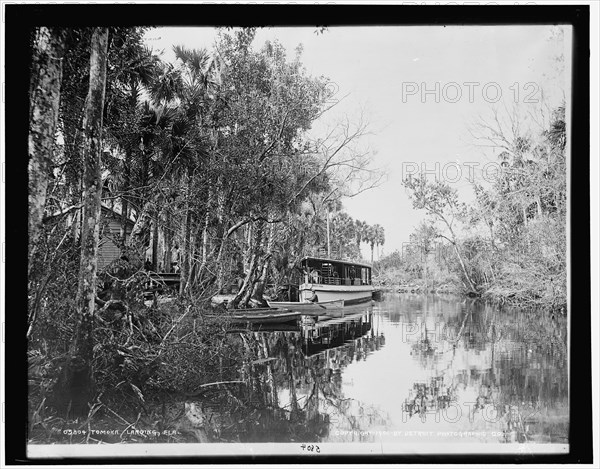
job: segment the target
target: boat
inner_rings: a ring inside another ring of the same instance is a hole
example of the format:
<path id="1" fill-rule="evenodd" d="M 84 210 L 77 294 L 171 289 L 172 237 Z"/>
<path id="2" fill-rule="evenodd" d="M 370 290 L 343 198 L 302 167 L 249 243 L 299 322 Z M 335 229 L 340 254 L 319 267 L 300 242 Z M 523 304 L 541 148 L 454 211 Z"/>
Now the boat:
<path id="1" fill-rule="evenodd" d="M 255 308 L 257 309 L 233 310 L 228 314 L 223 316 L 233 323 L 238 324 L 245 324 L 249 323 L 254 324 L 267 324 L 284 323 L 298 321 L 301 317 L 301 313 L 287 309 L 277 308 Z"/>
<path id="2" fill-rule="evenodd" d="M 279 322 L 275 323 L 261 323 L 255 322 L 239 323 L 241 322 L 233 323 L 227 328 L 227 332 L 230 333 L 253 331 L 262 332 L 301 332 L 301 326 L 299 321 L 291 321 L 283 323 Z"/>
<path id="3" fill-rule="evenodd" d="M 335 300 L 344 300 L 344 306 L 371 301 L 374 289 L 371 276 L 372 266 L 366 263 L 317 257 L 304 257 L 300 262 L 300 266 L 304 273 L 303 283 L 299 286 L 299 295 L 300 303 L 311 300 L 316 294 L 318 303 L 324 303 Z"/>
<path id="4" fill-rule="evenodd" d="M 241 323 L 262 324 L 277 324 L 297 321 L 301 318 L 301 314 L 298 312 L 291 312 L 286 312 L 261 313 L 249 314 L 235 314 L 230 317 L 231 322 L 239 324 Z"/>
<path id="5" fill-rule="evenodd" d="M 318 302 L 311 302 L 307 301 L 303 302 L 280 302 L 266 301 L 270 307 L 291 309 L 293 311 L 299 311 L 309 313 L 314 311 L 319 312 L 323 312 L 323 310 L 336 309 L 344 308 L 344 299 L 338 299 L 336 300 Z"/>

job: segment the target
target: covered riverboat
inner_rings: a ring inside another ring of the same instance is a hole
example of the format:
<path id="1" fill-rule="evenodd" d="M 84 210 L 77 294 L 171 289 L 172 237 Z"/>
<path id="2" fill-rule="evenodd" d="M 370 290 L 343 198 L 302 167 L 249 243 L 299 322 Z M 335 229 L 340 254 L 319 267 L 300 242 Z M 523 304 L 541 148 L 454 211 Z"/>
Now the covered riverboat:
<path id="1" fill-rule="evenodd" d="M 300 262 L 300 266 L 303 271 L 303 278 L 299 290 L 299 302 L 312 301 L 324 302 L 343 299 L 344 305 L 348 305 L 371 301 L 374 289 L 371 276 L 371 265 L 359 262 L 338 260 L 316 257 L 304 257 Z"/>

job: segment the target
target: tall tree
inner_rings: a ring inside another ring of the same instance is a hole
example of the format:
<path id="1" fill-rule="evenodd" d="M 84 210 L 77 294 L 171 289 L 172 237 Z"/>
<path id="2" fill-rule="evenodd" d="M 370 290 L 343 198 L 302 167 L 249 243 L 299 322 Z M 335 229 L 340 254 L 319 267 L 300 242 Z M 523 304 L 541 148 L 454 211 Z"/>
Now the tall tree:
<path id="1" fill-rule="evenodd" d="M 96 289 L 96 278 L 101 206 L 101 163 L 103 116 L 106 81 L 108 28 L 95 28 L 91 41 L 89 90 L 86 102 L 83 127 L 84 139 L 83 155 L 84 159 L 83 188 L 82 199 L 83 205 L 81 243 L 81 256 L 76 303 L 77 317 L 75 336 L 70 348 L 70 355 L 65 372 L 65 390 L 72 409 L 77 414 L 87 414 L 87 404 L 92 401 L 95 389 L 92 364 L 94 343 L 93 338 Z"/>
<path id="2" fill-rule="evenodd" d="M 354 221 L 346 212 L 340 211 L 335 214 L 332 221 L 333 227 L 332 236 L 335 244 L 341 256 L 354 256 L 356 251 L 354 248 L 356 234 L 355 233 L 355 226 Z"/>
<path id="3" fill-rule="evenodd" d="M 31 256 L 37 243 L 45 208 L 48 183 L 52 173 L 55 136 L 58 119 L 62 73 L 65 31 L 54 28 L 41 27 L 34 31 L 31 77 L 30 84 L 30 109 L 28 182 L 29 196 L 29 252 L 31 269 Z"/>
<path id="4" fill-rule="evenodd" d="M 433 250 L 434 248 L 435 239 L 439 236 L 434 224 L 428 221 L 423 221 L 418 225 L 410 236 L 411 243 L 420 257 L 422 264 L 422 269 L 421 276 L 424 281 L 426 290 L 428 289 L 429 255 Z"/>
<path id="5" fill-rule="evenodd" d="M 105 126 L 107 135 L 111 138 L 110 143 L 120 150 L 117 158 L 104 163 L 111 172 L 115 188 L 121 194 L 121 225 L 120 236 L 123 243 L 127 241 L 127 226 L 129 222 L 129 210 L 132 200 L 138 203 L 133 204 L 140 213 L 139 200 L 144 199 L 150 171 L 149 157 L 143 150 L 148 144 L 150 129 L 155 122 L 153 112 L 154 110 L 140 104 L 144 91 L 149 89 L 153 83 L 159 62 L 158 58 L 143 43 L 144 28 L 114 28 L 111 32 L 111 47 L 118 51 L 118 55 L 113 52 L 109 54 L 110 68 L 107 81 Z M 132 190 L 140 186 L 140 190 Z"/>
<path id="6" fill-rule="evenodd" d="M 439 232 L 439 236 L 449 241 L 453 248 L 461 267 L 461 270 L 468 289 L 470 293 L 475 294 L 479 293 L 476 286 L 468 272 L 464 257 L 461 253 L 460 248 L 460 241 L 456 233 L 454 225 L 456 220 L 464 210 L 464 204 L 459 203 L 457 191 L 453 189 L 445 182 L 429 182 L 424 174 L 414 178 L 409 177 L 404 180 L 403 184 L 410 192 L 409 194 L 412 200 L 414 209 L 423 209 L 437 221 L 441 221 L 448 231 L 448 236 Z"/>
<path id="7" fill-rule="evenodd" d="M 374 240 L 377 247 L 377 254 L 379 260 L 379 246 L 384 244 L 385 240 L 385 235 L 384 230 L 382 226 L 378 224 L 375 224 L 373 228 L 374 232 Z"/>
<path id="8" fill-rule="evenodd" d="M 361 242 L 365 240 L 364 239 L 366 223 L 362 221 L 356 219 L 355 224 L 355 234 L 357 247 L 359 255 L 359 257 L 362 257 L 361 252 Z"/>
<path id="9" fill-rule="evenodd" d="M 373 263 L 374 257 L 374 250 L 377 238 L 375 228 L 376 227 L 366 224 L 364 229 L 363 238 L 366 243 L 370 246 L 371 250 L 371 263 Z"/>

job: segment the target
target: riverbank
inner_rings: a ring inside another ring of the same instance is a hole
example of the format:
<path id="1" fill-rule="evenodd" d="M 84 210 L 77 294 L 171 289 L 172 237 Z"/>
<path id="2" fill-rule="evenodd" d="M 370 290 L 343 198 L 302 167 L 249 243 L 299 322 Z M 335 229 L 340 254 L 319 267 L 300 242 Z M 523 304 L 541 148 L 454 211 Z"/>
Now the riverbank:
<path id="1" fill-rule="evenodd" d="M 31 341 L 28 354 L 29 372 L 29 433 L 31 441 L 57 442 L 134 441 L 150 438 L 157 442 L 186 441 L 187 436 L 173 431 L 168 412 L 157 419 L 156 410 L 152 410 L 165 396 L 190 395 L 215 383 L 234 381 L 238 378 L 238 366 L 232 364 L 244 359 L 249 351 L 230 339 L 227 315 L 207 314 L 216 310 L 207 303 L 192 304 L 177 300 L 148 307 L 137 304 L 129 306 L 125 311 L 108 309 L 95 318 L 93 371 L 96 384 L 95 398 L 91 405 L 67 402 L 58 382 L 68 360 L 68 342 L 72 325 L 67 321 L 57 327 L 63 330 L 63 335 L 51 335 L 40 341 Z M 141 424 L 151 432 L 145 436 L 127 430 Z M 99 432 L 90 432 L 93 427 Z"/>
<path id="2" fill-rule="evenodd" d="M 453 285 L 449 284 L 435 286 L 413 283 L 408 284 L 397 284 L 389 286 L 379 286 L 383 291 L 401 293 L 420 293 L 425 294 L 429 293 L 434 294 L 460 294 L 460 290 Z"/>
<path id="3" fill-rule="evenodd" d="M 502 305 L 524 307 L 532 307 L 545 309 L 553 313 L 567 315 L 567 297 L 558 287 L 542 284 L 541 288 L 510 286 L 497 284 L 489 286 L 476 295 L 454 283 L 447 283 L 432 286 L 416 280 L 408 283 L 397 283 L 389 285 L 375 285 L 385 292 L 421 294 L 449 294 L 467 297 L 477 297 L 495 304 Z"/>

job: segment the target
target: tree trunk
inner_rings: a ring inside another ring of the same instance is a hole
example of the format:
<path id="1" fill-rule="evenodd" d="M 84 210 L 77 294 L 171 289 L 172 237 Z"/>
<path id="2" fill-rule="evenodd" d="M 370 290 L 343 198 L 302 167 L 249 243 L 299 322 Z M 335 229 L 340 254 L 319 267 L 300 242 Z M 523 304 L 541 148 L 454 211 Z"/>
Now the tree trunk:
<path id="1" fill-rule="evenodd" d="M 270 265 L 271 255 L 274 237 L 274 225 L 272 222 L 269 227 L 269 232 L 266 253 L 263 263 L 260 276 L 257 283 L 253 294 L 253 298 L 258 301 L 262 302 L 263 298 L 264 290 L 267 282 L 269 269 Z"/>
<path id="2" fill-rule="evenodd" d="M 453 240 L 449 240 L 453 246 L 455 253 L 456 254 L 462 269 L 464 275 L 469 284 L 472 293 L 478 294 L 478 292 L 467 271 L 466 266 L 460 253 L 458 247 L 457 242 L 457 238 L 454 232 L 450 223 L 442 216 L 441 218 L 444 223 L 447 227 L 451 235 L 452 239 Z"/>
<path id="3" fill-rule="evenodd" d="M 121 199 L 122 206 L 121 215 L 121 223 L 120 234 L 123 245 L 127 245 L 127 227 L 129 219 L 128 215 L 129 207 L 129 202 L 124 196 Z M 130 155 L 127 153 L 125 156 L 125 162 L 123 174 L 124 174 L 124 179 L 123 190 L 130 190 Z"/>
<path id="4" fill-rule="evenodd" d="M 128 201 L 126 199 L 122 199 L 121 220 L 121 224 L 120 233 L 121 241 L 123 245 L 127 245 L 127 235 L 128 213 L 129 209 L 128 205 Z"/>
<path id="5" fill-rule="evenodd" d="M 164 271 L 168 273 L 171 272 L 172 246 L 171 218 L 170 212 L 171 211 L 167 210 L 165 216 L 164 235 L 165 241 L 164 264 Z"/>
<path id="6" fill-rule="evenodd" d="M 158 226 L 158 214 L 155 214 L 153 221 L 152 245 L 152 269 L 154 272 L 158 272 L 158 237 L 159 233 Z"/>
<path id="7" fill-rule="evenodd" d="M 223 287 L 223 255 L 226 243 L 228 238 L 227 233 L 226 229 L 221 239 L 216 261 L 217 277 L 216 275 L 217 288 L 219 293 Z"/>
<path id="8" fill-rule="evenodd" d="M 243 265 L 245 266 L 250 264 L 250 260 L 253 252 L 252 247 L 253 243 L 252 242 L 252 237 L 254 229 L 253 230 L 254 226 L 253 224 L 249 224 L 245 226 L 247 226 L 246 233 L 246 242 L 247 248 L 245 252 L 244 251 L 243 261 Z"/>
<path id="9" fill-rule="evenodd" d="M 425 292 L 427 292 L 428 287 L 427 268 L 428 259 L 427 257 L 427 253 L 424 249 L 423 252 L 424 259 L 423 266 L 423 275 Z"/>
<path id="10" fill-rule="evenodd" d="M 238 305 L 246 306 L 250 298 L 254 284 L 255 272 L 257 267 L 259 255 L 260 246 L 262 239 L 263 223 L 259 222 L 254 234 L 254 240 L 249 245 L 249 250 L 251 253 L 249 264 L 243 284 L 241 288 L 233 299 L 228 305 L 228 309 L 234 309 L 238 307 Z"/>
<path id="11" fill-rule="evenodd" d="M 208 209 L 205 217 L 203 230 L 202 237 L 202 266 L 201 271 L 205 266 L 207 261 L 208 241 L 208 231 L 210 215 Z"/>
<path id="12" fill-rule="evenodd" d="M 186 290 L 189 277 L 189 255 L 191 231 L 190 222 L 190 212 L 186 208 L 184 216 L 184 221 L 181 234 L 182 238 L 182 247 L 178 261 L 180 269 L 180 295 L 184 294 Z"/>
<path id="13" fill-rule="evenodd" d="M 536 200 L 537 214 L 538 218 L 541 218 L 543 215 L 542 205 L 541 201 L 541 197 L 538 195 L 536 196 Z"/>
<path id="14" fill-rule="evenodd" d="M 180 295 L 183 295 L 187 291 L 190 271 L 189 266 L 190 253 L 191 223 L 190 203 L 191 183 L 191 178 L 186 174 L 187 181 L 186 200 L 186 204 L 184 212 L 184 222 L 182 228 L 182 247 L 179 260 L 180 272 Z"/>
<path id="15" fill-rule="evenodd" d="M 65 371 L 65 396 L 71 404 L 71 409 L 75 415 L 87 415 L 88 405 L 94 397 L 95 389 L 92 365 L 93 353 L 93 336 L 96 290 L 96 278 L 101 206 L 101 143 L 105 92 L 108 33 L 108 28 L 95 28 L 91 41 L 90 74 L 89 86 L 84 119 L 84 141 L 83 154 L 84 158 L 82 227 L 81 236 L 81 258 L 76 301 L 77 317 L 74 340 L 71 345 L 69 359 Z"/>
<path id="16" fill-rule="evenodd" d="M 200 272 L 202 272 L 206 266 L 208 249 L 209 240 L 208 231 L 210 220 L 210 213 L 212 205 L 213 193 L 213 189 L 209 188 L 208 200 L 205 211 L 203 227 L 202 234 L 202 261 L 201 265 Z"/>
<path id="17" fill-rule="evenodd" d="M 77 210 L 73 217 L 73 222 L 71 226 L 71 233 L 74 241 L 78 241 L 79 237 L 81 222 L 81 210 Z"/>
<path id="18" fill-rule="evenodd" d="M 201 260 L 200 264 L 194 264 L 194 273 L 191 277 L 197 283 L 199 283 L 205 270 L 208 259 L 209 238 L 208 231 L 210 216 L 208 208 L 204 216 L 204 220 L 202 228 L 198 234 L 197 239 L 201 239 Z"/>
<path id="19" fill-rule="evenodd" d="M 243 297 L 245 297 L 246 293 L 251 286 L 254 273 L 256 266 L 257 255 L 253 254 L 249 265 L 247 273 L 242 286 L 232 301 L 228 303 L 228 309 L 236 309 Z"/>
<path id="20" fill-rule="evenodd" d="M 328 209 L 326 213 L 326 217 L 327 243 L 327 257 L 331 257 L 330 237 L 330 214 Z"/>
<path id="21" fill-rule="evenodd" d="M 453 245 L 456 254 L 462 269 L 465 277 L 469 284 L 472 293 L 477 293 L 477 290 L 470 277 L 467 272 L 466 267 L 458 249 L 456 242 Z"/>
<path id="22" fill-rule="evenodd" d="M 28 148 L 29 156 L 28 169 L 29 249 L 29 257 L 30 261 L 39 237 L 46 200 L 48 184 L 52 171 L 53 150 L 59 111 L 60 91 L 62 76 L 62 57 L 64 49 L 65 32 L 53 28 L 41 27 L 37 30 L 34 44 L 32 72 L 30 83 L 30 119 Z"/>
<path id="23" fill-rule="evenodd" d="M 144 205 L 140 214 L 139 214 L 130 234 L 127 244 L 128 247 L 133 248 L 143 255 L 144 255 L 143 248 L 143 241 L 153 217 L 154 208 L 152 201 L 147 201 Z"/>

